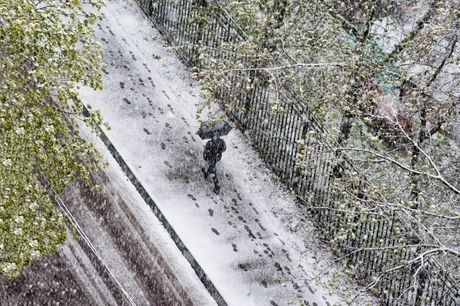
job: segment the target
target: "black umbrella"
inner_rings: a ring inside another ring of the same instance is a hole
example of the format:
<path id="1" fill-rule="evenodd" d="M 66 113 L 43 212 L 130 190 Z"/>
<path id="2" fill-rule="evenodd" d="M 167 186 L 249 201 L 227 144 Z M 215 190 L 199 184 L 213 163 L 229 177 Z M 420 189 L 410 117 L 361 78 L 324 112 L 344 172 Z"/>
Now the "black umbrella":
<path id="1" fill-rule="evenodd" d="M 200 127 L 197 133 L 200 138 L 203 139 L 211 139 L 215 133 L 218 137 L 227 135 L 232 129 L 232 128 L 228 122 L 224 120 L 219 120 L 215 121 L 211 120 L 212 121 L 203 122 Z"/>

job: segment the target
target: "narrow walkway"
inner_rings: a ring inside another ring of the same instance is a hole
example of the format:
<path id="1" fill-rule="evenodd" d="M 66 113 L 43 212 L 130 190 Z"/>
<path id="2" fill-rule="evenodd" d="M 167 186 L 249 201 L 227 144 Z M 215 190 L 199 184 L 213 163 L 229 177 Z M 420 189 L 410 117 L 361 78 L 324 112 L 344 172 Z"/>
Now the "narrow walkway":
<path id="1" fill-rule="evenodd" d="M 85 88 L 80 92 L 84 101 L 101 110 L 102 115 L 112 128 L 107 135 L 197 260 L 229 305 L 309 305 L 324 305 L 345 304 L 347 293 L 353 295 L 353 282 L 339 274 L 331 256 L 318 241 L 313 225 L 304 218 L 303 210 L 273 178 L 251 147 L 244 135 L 235 130 L 226 138 L 227 150 L 217 168 L 221 183 L 221 195 L 212 194 L 212 183 L 204 179 L 200 168 L 205 165 L 201 158 L 204 142 L 195 135 L 199 125 L 195 117 L 196 107 L 201 103 L 199 86 L 138 8 L 133 0 L 108 0 L 104 13 L 105 18 L 98 26 L 97 37 L 102 45 L 107 68 L 104 72 L 104 90 L 98 93 Z M 313 277 L 324 270 L 328 272 L 313 281 Z M 103 150 L 103 154 L 109 159 L 109 152 Z M 102 148 L 101 143 L 93 139 L 98 147 Z"/>

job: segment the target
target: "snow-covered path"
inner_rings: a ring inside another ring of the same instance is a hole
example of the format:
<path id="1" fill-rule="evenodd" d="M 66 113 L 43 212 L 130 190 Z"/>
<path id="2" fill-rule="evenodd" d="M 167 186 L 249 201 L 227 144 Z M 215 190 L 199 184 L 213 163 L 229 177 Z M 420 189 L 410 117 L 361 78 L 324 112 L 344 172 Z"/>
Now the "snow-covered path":
<path id="1" fill-rule="evenodd" d="M 314 227 L 304 216 L 303 211 L 276 181 L 251 147 L 244 135 L 235 129 L 226 139 L 227 150 L 217 168 L 221 183 L 221 195 L 212 194 L 212 183 L 203 178 L 201 167 L 205 165 L 201 158 L 204 142 L 195 135 L 199 125 L 195 118 L 196 106 L 200 103 L 200 87 L 169 48 L 132 0 L 108 0 L 104 13 L 105 18 L 98 26 L 97 36 L 103 47 L 107 68 L 104 72 L 104 91 L 96 92 L 85 88 L 80 91 L 84 101 L 99 109 L 112 129 L 106 132 L 111 141 L 184 242 L 229 305 L 299 305 L 302 301 L 307 305 L 321 305 L 344 304 L 344 291 L 348 291 L 352 283 L 343 276 L 334 277 L 335 268 L 332 257 L 317 241 Z M 320 282 L 309 280 L 327 266 L 330 273 L 322 276 Z M 97 146 L 102 148 L 101 143 L 93 139 Z M 108 160 L 108 150 L 103 151 Z"/>

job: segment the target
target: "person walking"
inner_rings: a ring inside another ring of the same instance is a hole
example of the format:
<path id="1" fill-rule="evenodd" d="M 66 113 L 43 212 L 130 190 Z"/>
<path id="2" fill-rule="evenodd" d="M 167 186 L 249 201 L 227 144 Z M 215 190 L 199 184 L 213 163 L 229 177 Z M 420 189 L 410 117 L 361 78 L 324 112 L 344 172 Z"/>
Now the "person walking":
<path id="1" fill-rule="evenodd" d="M 224 140 L 219 137 L 218 133 L 214 133 L 211 140 L 209 140 L 206 144 L 203 152 L 203 156 L 204 160 L 208 162 L 208 166 L 207 171 L 204 167 L 202 169 L 205 179 L 207 179 L 209 175 L 212 175 L 213 180 L 214 184 L 214 193 L 218 194 L 220 192 L 220 188 L 218 179 L 216 171 L 216 166 L 217 162 L 221 160 L 222 154 L 226 149 L 226 145 Z"/>

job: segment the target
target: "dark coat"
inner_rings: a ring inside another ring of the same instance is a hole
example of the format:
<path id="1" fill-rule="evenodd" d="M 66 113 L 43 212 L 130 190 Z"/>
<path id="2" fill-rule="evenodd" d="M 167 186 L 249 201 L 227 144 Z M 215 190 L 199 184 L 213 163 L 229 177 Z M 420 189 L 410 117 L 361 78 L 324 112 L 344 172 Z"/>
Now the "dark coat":
<path id="1" fill-rule="evenodd" d="M 206 143 L 203 154 L 203 158 L 207 161 L 218 161 L 222 158 L 222 154 L 226 149 L 226 145 L 224 140 L 220 138 L 219 137 L 216 141 L 212 140 L 210 140 Z"/>

